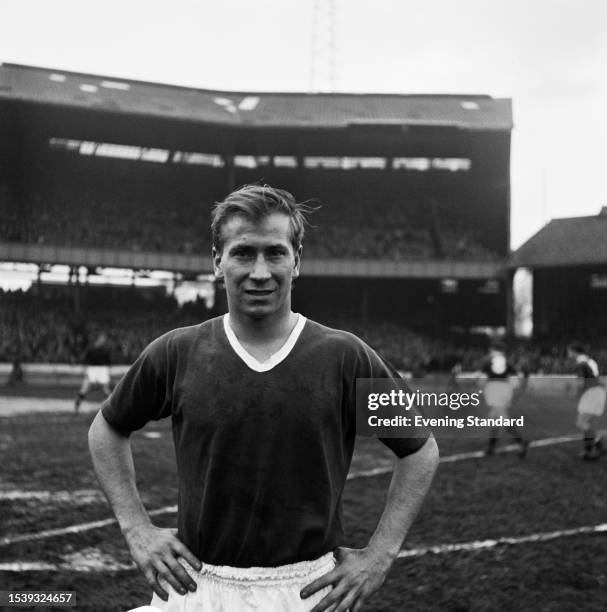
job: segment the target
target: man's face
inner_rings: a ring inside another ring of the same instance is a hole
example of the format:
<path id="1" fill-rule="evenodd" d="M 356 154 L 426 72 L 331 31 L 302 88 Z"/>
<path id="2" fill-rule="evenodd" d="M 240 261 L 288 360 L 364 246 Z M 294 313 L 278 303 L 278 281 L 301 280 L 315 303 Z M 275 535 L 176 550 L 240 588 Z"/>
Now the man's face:
<path id="1" fill-rule="evenodd" d="M 289 313 L 291 306 L 291 281 L 299 276 L 300 250 L 295 253 L 290 240 L 290 230 L 289 217 L 281 213 L 272 213 L 256 223 L 237 215 L 230 217 L 221 229 L 223 240 L 223 248 L 221 254 L 213 248 L 213 258 L 216 277 L 224 279 L 230 312 L 236 312 L 255 318 L 262 318 L 278 313 Z"/>

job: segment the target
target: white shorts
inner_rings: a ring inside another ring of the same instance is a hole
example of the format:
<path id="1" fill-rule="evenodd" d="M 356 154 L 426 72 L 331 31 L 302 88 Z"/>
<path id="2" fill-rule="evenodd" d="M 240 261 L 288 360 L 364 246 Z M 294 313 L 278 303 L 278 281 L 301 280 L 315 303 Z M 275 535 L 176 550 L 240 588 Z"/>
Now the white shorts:
<path id="1" fill-rule="evenodd" d="M 484 394 L 486 405 L 487 403 L 490 418 L 495 418 L 501 416 L 508 417 L 508 411 L 512 402 L 513 394 L 513 387 L 509 380 L 489 380 L 484 387 Z"/>
<path id="2" fill-rule="evenodd" d="M 587 389 L 581 396 L 578 403 L 578 412 L 580 415 L 601 416 L 604 412 L 606 397 L 606 392 L 604 387 L 600 386 L 595 386 Z"/>
<path id="3" fill-rule="evenodd" d="M 110 383 L 110 370 L 108 366 L 87 366 L 86 371 L 86 377 L 89 383 L 94 384 L 106 385 Z"/>
<path id="4" fill-rule="evenodd" d="M 306 585 L 335 568 L 335 559 L 333 553 L 329 553 L 318 559 L 281 566 L 276 568 L 265 567 L 238 568 L 227 566 L 216 566 L 203 563 L 201 571 L 197 572 L 184 563 L 186 569 L 197 585 L 197 592 L 180 595 L 162 580 L 162 585 L 169 594 L 168 602 L 164 602 L 155 593 L 150 605 L 162 612 L 197 612 L 201 610 L 205 612 L 308 612 L 331 591 L 331 586 L 327 587 L 304 600 L 300 596 L 300 592 Z"/>

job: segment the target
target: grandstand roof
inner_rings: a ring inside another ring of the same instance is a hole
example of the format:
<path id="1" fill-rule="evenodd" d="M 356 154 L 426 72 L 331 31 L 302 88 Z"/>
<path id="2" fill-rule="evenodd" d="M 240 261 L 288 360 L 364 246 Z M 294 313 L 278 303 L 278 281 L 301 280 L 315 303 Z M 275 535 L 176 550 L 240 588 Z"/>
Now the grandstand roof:
<path id="1" fill-rule="evenodd" d="M 237 126 L 262 127 L 300 127 L 337 128 L 352 125 L 376 125 L 454 127 L 463 129 L 508 131 L 512 129 L 512 115 L 511 100 L 475 95 L 416 95 L 382 94 L 229 92 L 197 89 L 6 63 L 0 66 L 0 100 L 18 100 L 31 103 L 96 110 L 124 114 L 131 114 Z"/>
<path id="2" fill-rule="evenodd" d="M 541 229 L 517 250 L 513 256 L 511 265 L 515 267 L 547 267 L 585 265 L 607 265 L 607 207 L 603 207 L 602 212 L 595 216 L 554 219 Z"/>

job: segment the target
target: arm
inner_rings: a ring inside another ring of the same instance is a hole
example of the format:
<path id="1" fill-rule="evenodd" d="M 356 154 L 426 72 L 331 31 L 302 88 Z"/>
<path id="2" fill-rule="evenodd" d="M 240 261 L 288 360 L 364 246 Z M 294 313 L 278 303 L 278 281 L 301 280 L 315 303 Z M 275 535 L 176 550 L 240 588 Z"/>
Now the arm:
<path id="1" fill-rule="evenodd" d="M 91 426 L 89 432 L 89 446 L 95 471 L 100 484 L 113 510 L 126 541 L 133 559 L 145 576 L 149 584 L 162 599 L 166 600 L 168 595 L 158 582 L 158 577 L 164 578 L 176 591 L 185 594 L 187 588 L 193 591 L 197 588 L 177 558 L 182 557 L 194 568 L 199 569 L 201 564 L 177 538 L 174 530 L 158 528 L 153 525 L 143 505 L 136 487 L 134 467 L 130 439 L 112 427 L 99 411 Z"/>
<path id="2" fill-rule="evenodd" d="M 586 389 L 586 376 L 588 372 L 584 363 L 580 364 L 576 364 L 576 380 L 574 384 L 575 386 L 576 399 L 580 400 Z"/>
<path id="3" fill-rule="evenodd" d="M 337 563 L 336 568 L 304 588 L 301 597 L 306 597 L 329 585 L 333 585 L 333 590 L 310 612 L 319 612 L 330 609 L 334 612 L 359 612 L 368 596 L 381 586 L 392 564 L 397 557 L 404 539 L 419 510 L 428 491 L 438 464 L 438 449 L 434 438 L 430 437 L 426 443 L 415 453 L 396 460 L 395 466 L 385 507 L 377 527 L 366 548 L 359 550 L 340 548 L 336 551 Z"/>

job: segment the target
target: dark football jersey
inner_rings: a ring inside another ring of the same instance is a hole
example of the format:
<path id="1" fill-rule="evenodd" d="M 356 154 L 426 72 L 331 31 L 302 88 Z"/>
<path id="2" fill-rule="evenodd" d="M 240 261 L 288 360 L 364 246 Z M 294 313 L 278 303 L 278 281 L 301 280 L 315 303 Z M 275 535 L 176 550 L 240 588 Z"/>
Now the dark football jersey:
<path id="1" fill-rule="evenodd" d="M 354 445 L 356 429 L 355 383 L 357 378 L 389 378 L 404 386 L 397 372 L 356 336 L 307 321 L 287 356 L 266 372 L 252 370 L 234 350 L 224 328 L 222 316 L 192 327 L 175 330 L 149 344 L 102 407 L 104 417 L 114 427 L 127 433 L 142 427 L 150 420 L 171 416 L 178 469 L 178 530 L 183 543 L 204 562 L 239 567 L 282 565 L 317 558 L 341 545 L 343 536 L 341 501 Z M 419 450 L 430 434 L 423 429 L 417 438 L 391 438 L 382 441 L 401 457 Z"/>
<path id="2" fill-rule="evenodd" d="M 88 350 L 85 355 L 84 362 L 86 365 L 97 366 L 107 366 L 111 365 L 111 360 L 109 351 L 105 347 L 101 346 L 102 347 L 93 347 Z"/>
<path id="3" fill-rule="evenodd" d="M 586 389 L 597 386 L 602 386 L 599 376 L 598 366 L 594 360 L 587 358 L 577 362 L 576 367 L 576 372 L 578 377 L 583 379 L 583 388 Z"/>

